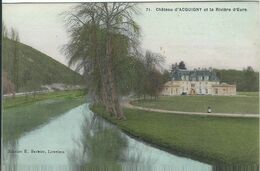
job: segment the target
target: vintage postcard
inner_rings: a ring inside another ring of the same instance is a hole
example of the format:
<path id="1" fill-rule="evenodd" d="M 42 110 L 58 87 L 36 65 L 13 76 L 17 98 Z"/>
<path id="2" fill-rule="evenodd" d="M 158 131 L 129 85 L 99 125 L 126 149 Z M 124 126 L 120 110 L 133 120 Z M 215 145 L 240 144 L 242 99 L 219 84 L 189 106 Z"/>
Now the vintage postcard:
<path id="1" fill-rule="evenodd" d="M 162 1 L 122 2 L 118 1 L 106 2 L 25 2 L 21 3 L 5 1 L 2 5 L 2 86 L 3 90 L 2 101 L 2 139 L 1 171 L 77 171 L 81 170 L 124 171 L 259 171 L 259 70 L 260 38 L 259 1 Z"/>

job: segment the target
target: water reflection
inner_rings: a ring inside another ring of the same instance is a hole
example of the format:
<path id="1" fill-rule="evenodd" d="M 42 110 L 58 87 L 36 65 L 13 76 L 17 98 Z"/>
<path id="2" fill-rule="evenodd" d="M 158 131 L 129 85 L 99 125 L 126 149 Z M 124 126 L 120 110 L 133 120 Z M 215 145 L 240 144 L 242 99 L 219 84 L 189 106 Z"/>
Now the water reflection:
<path id="1" fill-rule="evenodd" d="M 70 152 L 68 157 L 73 170 L 93 170 L 97 169 L 102 170 L 107 170 L 122 171 L 122 163 L 128 162 L 136 162 L 138 158 L 127 158 L 126 154 L 128 143 L 127 138 L 117 129 L 113 126 L 108 124 L 93 113 L 91 117 L 85 117 L 83 123 L 81 127 L 81 135 L 79 139 L 74 141 L 75 145 L 73 150 Z"/>
<path id="2" fill-rule="evenodd" d="M 115 171 L 128 170 L 133 170 L 150 171 L 155 170 L 196 171 L 194 170 L 203 171 L 210 171 L 212 166 L 181 157 L 178 157 L 150 146 L 144 143 L 137 141 L 123 133 L 113 125 L 107 122 L 87 109 L 88 114 L 84 116 L 84 121 L 81 126 L 81 132 L 79 138 L 74 140 L 74 145 L 73 150 L 70 151 L 68 156 L 70 167 L 74 170 L 111 170 Z"/>
<path id="3" fill-rule="evenodd" d="M 70 171 L 93 170 L 130 171 L 134 170 L 145 171 L 159 170 L 190 171 L 210 171 L 213 169 L 210 165 L 182 157 L 176 156 L 129 137 L 114 126 L 92 113 L 87 104 L 85 104 L 71 110 L 47 124 L 37 129 L 26 134 L 17 140 L 10 141 L 4 145 L 5 155 L 4 162 L 5 170 L 10 171 L 16 170 L 20 171 L 37 170 L 64 170 Z M 8 154 L 5 150 L 12 149 L 43 150 L 47 152 L 42 154 L 22 153 Z M 61 150 L 65 152 L 61 154 L 48 154 L 47 150 Z"/>
<path id="4" fill-rule="evenodd" d="M 18 145 L 18 141 L 15 139 L 6 141 L 3 142 L 3 148 L 4 146 L 2 153 L 3 153 L 2 157 L 3 155 L 3 163 L 5 163 L 5 168 L 4 166 L 3 170 L 8 171 L 16 171 L 17 169 L 17 152 L 14 150 L 16 150 Z"/>

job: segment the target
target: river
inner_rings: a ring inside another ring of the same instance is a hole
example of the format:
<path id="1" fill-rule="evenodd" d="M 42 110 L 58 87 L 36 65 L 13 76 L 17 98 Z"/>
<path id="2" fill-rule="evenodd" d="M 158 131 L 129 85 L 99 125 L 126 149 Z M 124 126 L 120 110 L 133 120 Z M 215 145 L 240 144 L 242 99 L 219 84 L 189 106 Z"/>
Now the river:
<path id="1" fill-rule="evenodd" d="M 146 143 L 142 142 L 130 137 L 114 126 L 90 111 L 88 104 L 84 104 L 75 108 L 52 120 L 47 124 L 40 127 L 26 134 L 19 139 L 10 141 L 4 145 L 3 154 L 3 170 L 10 171 L 21 171 L 38 170 L 43 171 L 60 170 L 64 171 L 77 170 L 109 170 L 113 171 L 120 170 L 131 170 L 150 171 L 154 170 L 195 171 L 211 171 L 213 166 L 187 158 L 177 156 L 153 147 Z"/>

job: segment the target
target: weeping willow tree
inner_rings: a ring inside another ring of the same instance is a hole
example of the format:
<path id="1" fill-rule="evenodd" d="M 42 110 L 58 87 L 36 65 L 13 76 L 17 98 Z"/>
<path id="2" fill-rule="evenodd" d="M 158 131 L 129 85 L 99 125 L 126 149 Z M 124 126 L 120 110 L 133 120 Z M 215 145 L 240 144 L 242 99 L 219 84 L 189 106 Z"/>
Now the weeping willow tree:
<path id="1" fill-rule="evenodd" d="M 120 102 L 122 84 L 127 78 L 120 77 L 121 73 L 124 72 L 128 65 L 120 65 L 131 58 L 137 58 L 138 50 L 139 27 L 133 19 L 133 16 L 139 14 L 138 9 L 134 3 L 105 3 L 83 3 L 64 13 L 66 26 L 71 40 L 64 46 L 63 50 L 68 58 L 70 66 L 75 65 L 77 70 L 82 70 L 87 81 L 87 85 L 89 92 L 89 96 L 91 96 L 94 102 L 100 102 L 106 106 L 107 111 L 114 115 L 119 119 L 125 118 Z"/>

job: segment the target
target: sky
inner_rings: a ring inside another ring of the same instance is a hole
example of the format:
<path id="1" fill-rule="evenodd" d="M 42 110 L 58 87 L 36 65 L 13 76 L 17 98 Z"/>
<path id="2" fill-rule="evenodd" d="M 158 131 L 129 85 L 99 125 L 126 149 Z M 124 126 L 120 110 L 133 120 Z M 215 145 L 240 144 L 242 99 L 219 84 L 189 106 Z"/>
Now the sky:
<path id="1" fill-rule="evenodd" d="M 198 68 L 206 68 L 210 67 L 222 69 L 237 69 L 241 70 L 247 66 L 252 66 L 254 69 L 259 71 L 260 62 L 259 57 L 260 52 L 259 13 L 259 4 L 256 2 L 177 2 L 172 3 L 138 3 L 141 13 L 140 15 L 134 17 L 136 21 L 141 27 L 141 46 L 143 50 L 150 50 L 165 56 L 165 62 L 164 66 L 167 70 L 172 63 L 184 61 L 189 69 Z M 72 3 L 54 3 L 48 4 L 3 4 L 3 20 L 8 28 L 13 27 L 17 29 L 20 35 L 21 42 L 31 46 L 50 56 L 63 64 L 67 65 L 67 59 L 61 51 L 62 46 L 67 43 L 69 39 L 61 13 L 76 5 Z M 216 11 L 216 8 L 230 8 L 232 11 Z M 166 8 L 174 11 L 159 11 L 159 8 Z M 240 8 L 240 11 L 233 11 L 233 8 Z M 214 11 L 203 11 L 210 8 Z M 185 11 L 194 9 L 197 11 Z"/>

